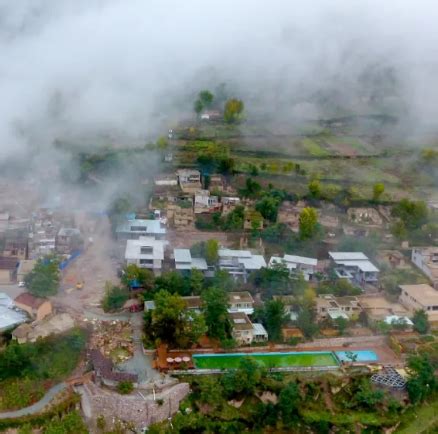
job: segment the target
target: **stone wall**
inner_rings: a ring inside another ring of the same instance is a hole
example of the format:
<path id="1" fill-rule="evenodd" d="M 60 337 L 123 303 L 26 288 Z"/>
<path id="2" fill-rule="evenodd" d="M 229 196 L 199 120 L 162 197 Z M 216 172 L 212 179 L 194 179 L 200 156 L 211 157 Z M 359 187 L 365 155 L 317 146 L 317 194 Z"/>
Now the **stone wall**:
<path id="1" fill-rule="evenodd" d="M 123 396 L 116 393 L 94 389 L 89 396 L 90 404 L 92 408 L 92 414 L 96 416 L 103 415 L 108 425 L 112 425 L 115 420 L 128 421 L 133 423 L 137 428 L 141 428 L 157 422 L 162 421 L 172 416 L 178 411 L 180 403 L 190 392 L 189 383 L 179 383 L 157 394 L 155 402 L 152 394 L 142 396 L 138 393 Z"/>

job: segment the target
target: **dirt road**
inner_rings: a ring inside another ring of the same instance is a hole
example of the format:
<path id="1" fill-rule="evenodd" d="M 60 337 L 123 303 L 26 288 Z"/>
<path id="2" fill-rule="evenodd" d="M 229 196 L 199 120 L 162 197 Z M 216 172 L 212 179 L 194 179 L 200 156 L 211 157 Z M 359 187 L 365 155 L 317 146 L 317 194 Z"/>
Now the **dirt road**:
<path id="1" fill-rule="evenodd" d="M 111 258 L 112 253 L 117 248 L 111 236 L 110 224 L 106 217 L 101 217 L 93 223 L 95 223 L 93 232 L 85 235 L 87 239 L 92 236 L 93 242 L 88 244 L 83 254 L 82 254 L 72 262 L 62 274 L 61 288 L 58 295 L 53 297 L 53 301 L 57 306 L 73 313 L 80 314 L 86 309 L 94 308 L 99 305 L 104 293 L 105 282 L 110 281 L 116 284 L 120 282 L 117 276 L 117 261 Z M 76 282 L 84 282 L 83 289 L 79 290 L 75 288 Z"/>

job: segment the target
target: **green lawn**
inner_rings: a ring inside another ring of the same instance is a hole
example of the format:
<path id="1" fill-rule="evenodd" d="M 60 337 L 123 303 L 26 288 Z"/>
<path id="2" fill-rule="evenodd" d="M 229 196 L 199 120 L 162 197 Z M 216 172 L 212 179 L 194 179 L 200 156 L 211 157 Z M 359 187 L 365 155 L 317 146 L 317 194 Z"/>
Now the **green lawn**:
<path id="1" fill-rule="evenodd" d="M 420 407 L 407 411 L 402 417 L 402 422 L 396 432 L 396 434 L 419 434 L 431 432 L 437 432 L 433 430 L 438 426 L 438 398 L 431 402 L 422 404 Z"/>
<path id="2" fill-rule="evenodd" d="M 329 352 L 311 353 L 285 353 L 281 354 L 277 353 L 269 353 L 263 354 L 257 353 L 249 355 L 259 364 L 264 367 L 301 367 L 324 366 L 337 366 L 338 364 L 333 354 Z M 196 367 L 200 369 L 233 369 L 239 367 L 240 360 L 248 355 L 240 353 L 235 354 L 217 355 L 197 355 L 193 356 Z"/>

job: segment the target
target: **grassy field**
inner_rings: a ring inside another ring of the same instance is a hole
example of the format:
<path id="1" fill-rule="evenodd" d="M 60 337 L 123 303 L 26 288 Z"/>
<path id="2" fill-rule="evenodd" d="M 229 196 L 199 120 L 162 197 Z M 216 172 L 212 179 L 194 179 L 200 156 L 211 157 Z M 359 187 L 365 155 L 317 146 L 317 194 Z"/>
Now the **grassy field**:
<path id="1" fill-rule="evenodd" d="M 398 434 L 426 434 L 438 432 L 438 397 L 433 401 L 422 405 L 421 407 L 407 411 L 401 418 L 402 421 L 395 433 Z"/>
<path id="2" fill-rule="evenodd" d="M 337 366 L 338 363 L 332 353 L 328 352 L 322 352 L 318 353 L 287 353 L 281 354 L 277 353 L 271 354 L 270 353 L 264 354 L 259 353 L 251 354 L 251 357 L 260 365 L 264 367 L 300 367 L 323 366 Z M 202 369 L 230 369 L 237 368 L 242 358 L 248 355 L 240 353 L 238 354 L 216 355 L 198 355 L 193 357 L 197 368 Z"/>

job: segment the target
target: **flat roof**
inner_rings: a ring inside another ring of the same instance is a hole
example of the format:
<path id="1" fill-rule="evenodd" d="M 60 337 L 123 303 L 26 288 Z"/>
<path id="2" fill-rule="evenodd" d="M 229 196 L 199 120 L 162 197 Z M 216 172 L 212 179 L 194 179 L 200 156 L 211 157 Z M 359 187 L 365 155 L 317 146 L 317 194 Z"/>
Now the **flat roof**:
<path id="1" fill-rule="evenodd" d="M 426 305 L 438 305 L 438 291 L 433 288 L 427 284 L 415 284 L 413 285 L 400 285 L 400 287 L 403 292 L 407 292 L 410 296 L 414 297 L 419 303 Z"/>
<path id="2" fill-rule="evenodd" d="M 127 240 L 125 252 L 125 259 L 157 259 L 164 260 L 164 246 L 166 243 L 166 241 L 160 240 L 156 240 L 152 237 L 140 237 L 140 240 Z M 141 247 L 152 247 L 152 253 L 148 254 L 141 253 Z"/>
<path id="3" fill-rule="evenodd" d="M 366 272 L 379 272 L 379 269 L 372 264 L 369 260 L 335 260 L 336 264 L 355 267 L 359 268 L 361 271 Z"/>
<path id="4" fill-rule="evenodd" d="M 253 303 L 254 301 L 252 295 L 247 291 L 243 291 L 239 292 L 230 292 L 228 297 L 230 302 L 230 303 L 247 302 Z"/>
<path id="5" fill-rule="evenodd" d="M 283 258 L 285 261 L 299 264 L 310 265 L 316 266 L 318 261 L 314 258 L 304 257 L 295 255 L 291 255 L 285 254 Z"/>
<path id="6" fill-rule="evenodd" d="M 161 221 L 157 220 L 135 219 L 131 219 L 119 224 L 116 230 L 117 233 L 133 233 L 156 234 L 166 234 L 166 229 L 161 227 Z M 137 230 L 141 227 L 146 229 L 142 230 Z M 134 227 L 135 229 L 131 229 Z"/>
<path id="7" fill-rule="evenodd" d="M 253 255 L 249 258 L 243 257 L 239 257 L 238 262 L 244 265 L 245 269 L 250 270 L 257 270 L 263 267 L 266 267 L 266 262 L 263 256 L 261 255 Z"/>
<path id="8" fill-rule="evenodd" d="M 251 257 L 252 255 L 251 251 L 246 250 L 242 250 L 224 249 L 219 249 L 218 252 L 219 257 L 239 257 L 237 258 Z"/>
<path id="9" fill-rule="evenodd" d="M 359 260 L 357 261 L 364 260 L 368 260 L 368 258 L 364 253 L 360 252 L 329 252 L 329 256 L 335 261 L 340 260 L 354 261 Z"/>
<path id="10" fill-rule="evenodd" d="M 192 259 L 191 257 L 191 253 L 189 249 L 179 249 L 175 248 L 174 250 L 174 254 L 175 262 L 186 262 L 190 263 Z"/>

